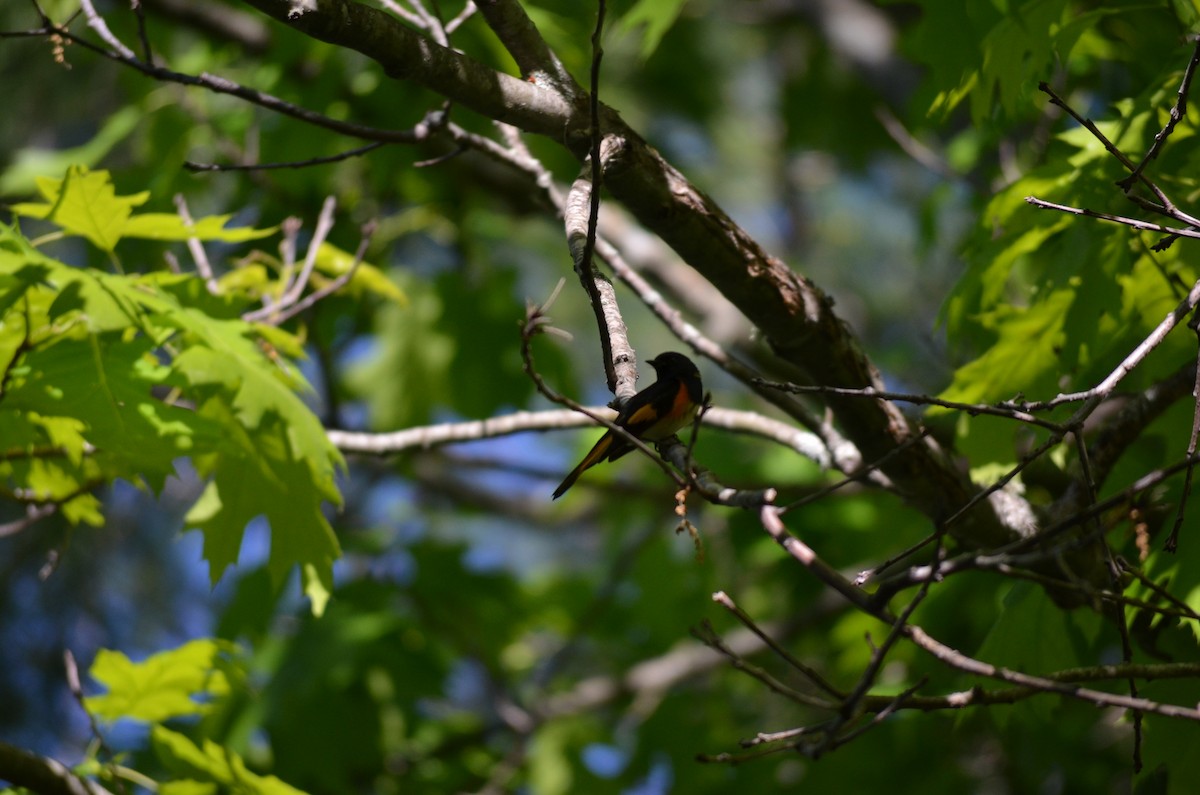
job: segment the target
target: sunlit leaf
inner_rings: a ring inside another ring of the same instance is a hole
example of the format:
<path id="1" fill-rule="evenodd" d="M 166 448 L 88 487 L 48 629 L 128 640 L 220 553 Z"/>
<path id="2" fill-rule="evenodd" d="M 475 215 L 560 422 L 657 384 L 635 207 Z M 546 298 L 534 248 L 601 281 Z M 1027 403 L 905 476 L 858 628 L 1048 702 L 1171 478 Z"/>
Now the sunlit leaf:
<path id="1" fill-rule="evenodd" d="M 89 671 L 92 678 L 106 687 L 107 692 L 102 695 L 89 697 L 84 701 L 90 713 L 102 719 L 113 720 L 120 718 L 157 722 L 176 717 L 203 714 L 212 708 L 214 702 L 229 693 L 229 683 L 219 664 L 219 659 L 235 648 L 226 642 L 209 639 L 197 639 L 174 649 L 157 653 L 140 662 L 134 662 L 120 652 L 104 649 L 99 651 Z"/>
<path id="2" fill-rule="evenodd" d="M 231 215 L 203 217 L 187 225 L 179 215 L 166 213 L 133 214 L 133 209 L 142 205 L 149 199 L 150 193 L 145 191 L 129 196 L 118 196 L 108 171 L 103 170 L 91 171 L 84 166 L 72 165 L 63 179 L 39 178 L 36 184 L 45 201 L 16 203 L 11 207 L 16 214 L 54 222 L 69 234 L 82 235 L 103 251 L 112 253 L 122 238 L 128 237 L 170 241 L 178 241 L 193 238 L 233 243 L 257 239 L 273 234 L 277 229 L 224 228 Z"/>
<path id="3" fill-rule="evenodd" d="M 358 289 L 383 298 L 406 306 L 407 299 L 402 289 L 376 266 L 363 260 L 355 269 L 354 275 L 346 285 L 351 294 Z M 354 258 L 352 254 L 325 242 L 319 247 L 315 264 L 318 271 L 329 276 L 340 277 L 353 266 Z"/>
<path id="4" fill-rule="evenodd" d="M 206 792 L 202 785 L 211 785 L 219 791 L 230 791 L 252 795 L 304 795 L 303 791 L 294 788 L 274 776 L 262 776 L 248 769 L 241 756 L 229 748 L 205 739 L 200 746 L 183 734 L 155 725 L 151 732 L 151 743 L 159 758 L 173 776 L 186 781 L 186 786 L 178 791 L 183 793 Z"/>
<path id="5" fill-rule="evenodd" d="M 178 241 L 194 238 L 204 241 L 217 241 L 229 243 L 238 243 L 270 236 L 277 231 L 277 227 L 258 229 L 247 227 L 225 228 L 232 215 L 205 216 L 191 224 L 185 224 L 180 215 L 167 213 L 144 213 L 130 216 L 122 232 L 124 237 L 171 241 Z"/>
<path id="6" fill-rule="evenodd" d="M 21 215 L 52 221 L 71 234 L 82 235 L 103 251 L 112 252 L 119 241 L 134 207 L 144 204 L 149 198 L 149 192 L 145 191 L 129 196 L 118 197 L 107 171 L 89 171 L 85 166 L 71 166 L 63 179 L 41 178 L 37 180 L 38 189 L 45 201 L 41 203 L 19 203 L 12 206 L 13 211 Z"/>

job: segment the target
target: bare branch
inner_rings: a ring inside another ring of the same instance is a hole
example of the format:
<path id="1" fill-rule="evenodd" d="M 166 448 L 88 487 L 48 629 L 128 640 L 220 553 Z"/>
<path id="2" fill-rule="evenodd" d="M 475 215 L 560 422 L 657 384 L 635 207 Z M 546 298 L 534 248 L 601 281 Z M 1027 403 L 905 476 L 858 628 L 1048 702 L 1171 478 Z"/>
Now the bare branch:
<path id="1" fill-rule="evenodd" d="M 1108 706 L 1163 715 L 1169 717 L 1200 721 L 1200 708 L 1186 707 L 1091 689 L 1045 677 L 1029 675 L 989 664 L 970 657 L 938 641 L 918 626 L 910 625 L 906 633 L 911 640 L 924 650 L 945 664 L 964 672 L 1025 687 L 1029 687 L 1044 693 L 1054 693 L 1101 706 Z"/>
<path id="2" fill-rule="evenodd" d="M 983 415 L 995 416 L 1042 427 L 1055 432 L 1063 432 L 1066 426 L 1039 418 L 1017 406 L 1009 404 L 992 405 L 984 404 L 970 404 L 946 400 L 927 395 L 895 392 L 879 389 L 872 386 L 854 389 L 817 385 L 802 385 L 770 381 L 759 378 L 754 382 L 765 388 L 799 394 L 834 395 L 886 400 L 909 403 L 916 405 L 930 405 L 964 412 L 972 416 Z"/>
<path id="3" fill-rule="evenodd" d="M 599 208 L 599 191 L 592 188 L 598 181 L 604 155 L 584 165 L 584 172 L 574 182 L 562 207 L 568 245 L 577 275 L 588 297 L 599 328 L 602 356 L 608 388 L 614 394 L 616 404 L 621 405 L 635 394 L 637 375 L 635 354 L 630 343 L 611 282 L 595 269 L 593 256 L 596 246 L 596 226 Z"/>
<path id="4" fill-rule="evenodd" d="M 343 452 L 376 455 L 391 455 L 414 449 L 427 449 L 447 444 L 500 437 L 525 432 L 535 432 L 592 427 L 598 424 L 589 415 L 615 418 L 616 412 L 608 407 L 592 406 L 586 408 L 588 415 L 570 409 L 529 412 L 523 411 L 482 420 L 422 426 L 384 433 L 355 432 L 332 429 L 325 431 L 329 440 Z M 812 437 L 786 424 L 753 412 L 714 407 L 704 414 L 702 422 L 708 426 L 761 437 L 790 448 L 803 455 L 810 456 L 819 452 Z"/>
<path id="5" fill-rule="evenodd" d="M 122 46 L 123 52 L 118 49 L 106 49 L 72 33 L 64 27 L 55 26 L 47 21 L 45 27 L 27 31 L 3 33 L 9 37 L 35 37 L 56 36 L 129 67 L 155 80 L 202 88 L 212 92 L 230 95 L 272 111 L 330 131 L 367 140 L 407 143 L 416 143 L 423 140 L 416 131 L 378 128 L 346 122 L 323 115 L 268 94 L 239 84 L 226 78 L 206 73 L 192 75 L 175 71 L 143 62 Z"/>
<path id="6" fill-rule="evenodd" d="M 746 661 L 723 642 L 708 620 L 702 622 L 700 628 L 692 630 L 692 635 L 707 646 L 725 656 L 735 669 L 743 672 L 762 683 L 771 691 L 800 705 L 828 710 L 835 708 L 835 704 L 824 698 L 810 695 L 796 690 L 784 684 L 762 668 Z"/>
<path id="7" fill-rule="evenodd" d="M 136 54 L 119 40 L 111 31 L 104 20 L 97 12 L 91 0 L 81 0 L 80 4 L 88 24 L 104 42 L 114 49 L 122 58 L 128 61 L 138 61 Z"/>
<path id="8" fill-rule="evenodd" d="M 310 308 L 324 298 L 335 293 L 352 280 L 363 260 L 365 253 L 375 229 L 375 224 L 370 222 L 364 226 L 360 243 L 347 270 L 325 285 L 291 304 L 272 307 L 273 311 L 264 321 L 274 325 L 281 324 L 298 314 Z"/>
<path id="9" fill-rule="evenodd" d="M 819 673 L 796 658 L 785 648 L 774 641 L 774 639 L 747 614 L 737 606 L 731 598 L 722 590 L 712 595 L 713 601 L 719 604 L 727 610 L 745 626 L 762 640 L 774 653 L 807 678 L 816 686 L 831 696 L 840 700 L 844 698 L 844 694 L 825 680 Z"/>
<path id="10" fill-rule="evenodd" d="M 877 374 L 846 325 L 834 313 L 831 299 L 765 251 L 708 197 L 694 187 L 613 112 L 602 105 L 601 129 L 623 141 L 619 166 L 606 169 L 606 187 L 644 223 L 727 296 L 762 331 L 766 341 L 780 357 L 810 374 L 813 382 L 853 388 L 877 384 Z M 410 79 L 484 115 L 564 142 L 582 161 L 590 150 L 583 115 L 564 84 L 546 85 L 508 78 L 420 37 L 383 12 L 345 0 L 333 0 L 294 15 L 288 0 L 248 0 L 251 4 L 308 35 L 360 51 L 382 64 L 390 76 Z M 907 501 L 928 515 L 940 517 L 967 500 L 976 490 L 942 451 L 928 440 L 889 460 L 886 473 Z M 904 416 L 884 401 L 843 401 L 834 396 L 829 401 L 845 432 L 866 459 L 875 460 L 913 436 Z M 996 545 L 1012 538 L 1014 532 L 992 513 L 976 512 L 954 531 L 958 538 L 974 546 Z M 508 45 L 537 59 L 535 31 L 522 12 L 502 36 Z M 479 6 L 484 15 L 516 11 L 513 0 L 496 0 Z M 550 68 L 544 59 L 529 68 Z"/>
<path id="11" fill-rule="evenodd" d="M 1044 82 L 1040 82 L 1038 88 L 1050 97 L 1051 103 L 1063 109 L 1098 140 L 1112 156 L 1116 159 L 1153 193 L 1160 203 L 1158 210 L 1164 214 L 1179 218 L 1178 210 L 1173 203 L 1157 185 L 1149 180 L 1096 126 L 1092 121 L 1081 115 Z M 1195 222 L 1191 218 L 1188 223 Z"/>
<path id="12" fill-rule="evenodd" d="M 1180 121 L 1185 117 L 1187 112 L 1188 96 L 1193 78 L 1197 68 L 1200 64 L 1200 38 L 1197 38 L 1191 59 L 1185 69 L 1181 84 L 1177 92 L 1177 100 L 1169 113 L 1168 122 L 1156 135 L 1154 141 L 1144 157 L 1131 174 L 1118 183 L 1127 193 L 1134 182 L 1138 180 L 1150 161 L 1156 159 L 1166 141 Z"/>
<path id="13" fill-rule="evenodd" d="M 460 26 L 470 18 L 478 9 L 473 0 L 467 0 L 463 8 L 460 13 L 446 23 L 444 29 L 447 34 L 451 34 Z"/>
<path id="14" fill-rule="evenodd" d="M 195 263 L 197 272 L 205 282 L 208 292 L 213 295 L 217 295 L 220 291 L 220 287 L 216 279 L 205 249 L 199 239 L 195 237 L 187 237 L 186 245 Z M 194 223 L 189 211 L 186 201 L 182 194 L 177 194 L 174 198 L 175 205 L 184 225 L 190 228 Z"/>
<path id="15" fill-rule="evenodd" d="M 1164 233 L 1175 237 L 1200 238 L 1200 230 L 1190 228 L 1173 227 L 1129 217 L 1100 212 L 1084 208 L 1078 208 L 1044 200 L 1028 195 L 1024 200 L 1029 204 L 1040 209 L 1049 209 L 1076 215 L 1094 218 L 1131 227 L 1140 231 L 1150 231 Z"/>
<path id="16" fill-rule="evenodd" d="M 1200 281 L 1198 281 L 1181 303 L 1158 324 L 1153 331 L 1144 338 L 1109 375 L 1093 388 L 1080 392 L 1060 395 L 1045 404 L 1038 404 L 1038 407 L 1054 405 L 1070 402 L 1084 401 L 1084 405 L 1080 407 L 1066 425 L 1071 426 L 1081 422 L 1107 397 L 1111 394 L 1118 384 L 1134 369 L 1162 342 L 1171 331 L 1193 311 L 1200 302 Z"/>
<path id="17" fill-rule="evenodd" d="M 193 172 L 259 171 L 285 169 L 299 169 L 339 162 L 363 155 L 382 147 L 388 143 L 379 141 L 348 150 L 335 155 L 312 158 L 300 161 L 293 161 L 273 163 L 241 164 L 223 164 L 199 163 L 192 161 L 184 161 L 183 166 L 186 170 Z"/>

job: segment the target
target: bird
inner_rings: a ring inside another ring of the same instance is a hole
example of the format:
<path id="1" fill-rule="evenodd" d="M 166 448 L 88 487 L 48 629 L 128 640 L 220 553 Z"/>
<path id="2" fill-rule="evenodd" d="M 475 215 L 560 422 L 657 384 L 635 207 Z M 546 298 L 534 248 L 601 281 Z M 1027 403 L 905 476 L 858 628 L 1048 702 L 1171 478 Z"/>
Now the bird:
<path id="1" fill-rule="evenodd" d="M 624 429 L 637 439 L 654 442 L 668 438 L 693 421 L 704 400 L 702 383 L 698 367 L 686 356 L 677 352 L 664 352 L 647 362 L 656 369 L 657 381 L 634 395 L 620 410 L 614 424 Z M 558 499 L 572 486 L 584 471 L 603 461 L 615 461 L 635 448 L 627 438 L 609 429 L 582 460 L 564 479 L 553 493 L 553 499 Z"/>

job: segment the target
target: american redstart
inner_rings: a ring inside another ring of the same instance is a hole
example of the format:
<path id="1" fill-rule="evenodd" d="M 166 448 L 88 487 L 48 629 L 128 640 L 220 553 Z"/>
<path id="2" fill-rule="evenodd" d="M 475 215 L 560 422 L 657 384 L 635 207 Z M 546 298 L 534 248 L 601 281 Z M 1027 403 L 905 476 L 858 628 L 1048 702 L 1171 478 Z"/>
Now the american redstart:
<path id="1" fill-rule="evenodd" d="M 657 381 L 634 395 L 621 409 L 614 422 L 638 439 L 652 442 L 666 439 L 692 422 L 703 400 L 703 390 L 699 370 L 688 357 L 676 352 L 665 352 L 647 362 L 656 369 Z M 585 470 L 603 461 L 615 461 L 635 448 L 626 438 L 610 429 L 598 441 L 588 454 L 566 477 L 554 492 L 553 497 L 557 499 L 568 490 Z"/>

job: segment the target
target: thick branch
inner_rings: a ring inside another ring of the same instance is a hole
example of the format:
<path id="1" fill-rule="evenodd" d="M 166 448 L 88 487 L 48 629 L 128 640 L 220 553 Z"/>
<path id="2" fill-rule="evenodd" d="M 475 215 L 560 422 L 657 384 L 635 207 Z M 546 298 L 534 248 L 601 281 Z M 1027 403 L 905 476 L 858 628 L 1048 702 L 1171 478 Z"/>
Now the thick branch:
<path id="1" fill-rule="evenodd" d="M 517 0 L 479 0 L 476 4 L 480 12 L 507 50 L 512 55 L 523 75 L 535 81 L 548 80 L 559 90 L 570 96 L 582 95 L 582 90 L 574 80 L 556 55 L 547 45 Z"/>
<path id="2" fill-rule="evenodd" d="M 594 255 L 597 246 L 596 229 L 599 206 L 599 192 L 592 189 L 601 166 L 593 164 L 605 158 L 602 153 L 597 161 L 586 163 L 580 175 L 573 184 L 562 207 L 568 245 L 576 273 L 587 294 L 597 322 L 608 388 L 614 395 L 618 405 L 622 405 L 635 394 L 637 381 L 636 359 L 611 281 L 595 268 Z"/>
<path id="3" fill-rule="evenodd" d="M 410 29 L 384 11 L 350 0 L 244 0 L 250 5 L 308 36 L 360 52 L 380 64 L 390 77 L 416 82 L 489 118 L 560 139 L 572 117 L 571 106 L 556 92 L 496 71 L 456 51 L 439 45 Z"/>
<path id="4" fill-rule="evenodd" d="M 78 777 L 68 768 L 56 760 L 41 756 L 0 741 L 0 779 L 13 785 L 26 788 L 43 795 L 113 795 L 109 790 L 92 781 Z"/>

